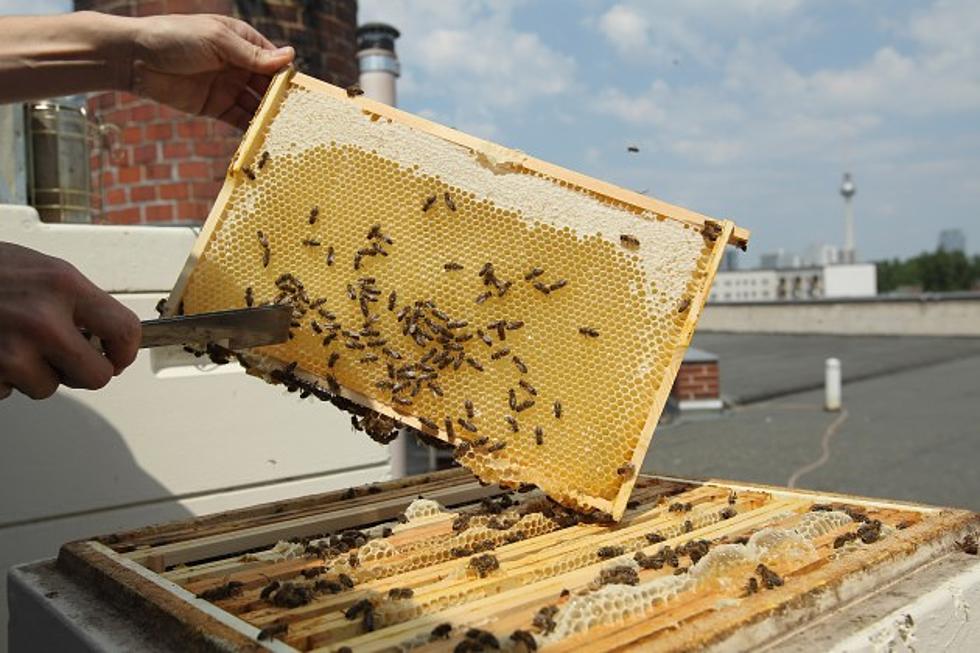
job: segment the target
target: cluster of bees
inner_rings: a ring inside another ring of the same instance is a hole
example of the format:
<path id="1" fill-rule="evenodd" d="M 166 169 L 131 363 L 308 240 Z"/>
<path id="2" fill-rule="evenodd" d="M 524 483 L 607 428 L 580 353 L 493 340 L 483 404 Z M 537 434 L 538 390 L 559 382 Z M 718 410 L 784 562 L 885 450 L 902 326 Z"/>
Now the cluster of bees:
<path id="1" fill-rule="evenodd" d="M 761 563 L 757 565 L 755 572 L 758 577 L 753 576 L 748 579 L 744 587 L 744 591 L 746 596 L 759 592 L 760 586 L 770 590 L 783 585 L 784 581 L 779 575 L 764 564 Z"/>

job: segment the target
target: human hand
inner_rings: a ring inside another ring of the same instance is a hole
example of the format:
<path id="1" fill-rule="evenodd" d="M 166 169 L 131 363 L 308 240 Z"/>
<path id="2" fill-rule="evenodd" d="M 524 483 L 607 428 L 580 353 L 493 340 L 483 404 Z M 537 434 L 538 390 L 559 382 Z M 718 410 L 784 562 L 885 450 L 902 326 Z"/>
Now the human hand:
<path id="1" fill-rule="evenodd" d="M 294 60 L 294 50 L 290 47 L 276 48 L 271 42 L 246 23 L 226 16 L 216 15 L 166 15 L 135 19 L 135 44 L 131 83 L 132 91 L 189 113 L 212 116 L 245 130 L 270 80 L 270 76 Z"/>
<path id="2" fill-rule="evenodd" d="M 131 311 L 92 283 L 67 262 L 12 244 L 0 243 L 0 399 L 6 398 L 15 389 L 36 400 L 50 397 L 61 383 L 71 387 L 100 389 L 135 359 L 140 340 L 140 321 Z M 82 327 L 101 339 L 104 354 L 98 351 L 79 331 Z"/>

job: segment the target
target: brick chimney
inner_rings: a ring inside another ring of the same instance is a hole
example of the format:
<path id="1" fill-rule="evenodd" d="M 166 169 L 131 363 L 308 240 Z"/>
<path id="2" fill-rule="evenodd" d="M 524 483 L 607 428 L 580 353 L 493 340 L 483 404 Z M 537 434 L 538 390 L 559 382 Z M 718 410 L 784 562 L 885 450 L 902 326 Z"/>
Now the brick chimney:
<path id="1" fill-rule="evenodd" d="M 95 93 L 86 102 L 90 114 L 104 126 L 104 151 L 94 153 L 92 161 L 95 221 L 108 224 L 202 224 L 222 184 L 227 166 L 242 136 L 237 129 L 212 119 L 191 117 L 156 103 L 123 92 Z M 277 45 L 292 45 L 296 49 L 298 70 L 344 87 L 358 80 L 356 53 L 357 0 L 75 0 L 75 8 L 129 16 L 142 16 L 171 13 L 213 13 L 233 16 L 248 21 Z"/>

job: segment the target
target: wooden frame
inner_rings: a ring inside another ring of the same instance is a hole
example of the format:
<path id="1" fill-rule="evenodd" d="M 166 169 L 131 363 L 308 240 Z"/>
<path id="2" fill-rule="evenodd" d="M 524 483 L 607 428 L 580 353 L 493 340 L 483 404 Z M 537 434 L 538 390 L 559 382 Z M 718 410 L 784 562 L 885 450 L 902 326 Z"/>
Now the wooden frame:
<path id="1" fill-rule="evenodd" d="M 271 578 L 286 580 L 319 563 L 317 559 L 270 560 L 242 554 L 262 550 L 285 538 L 348 529 L 388 523 L 397 529 L 390 540 L 407 549 L 445 546 L 454 533 L 453 514 L 480 515 L 480 500 L 503 493 L 498 487 L 480 485 L 462 469 L 370 486 L 276 503 L 66 544 L 59 555 L 59 568 L 90 585 L 155 636 L 182 650 L 219 651 L 256 650 L 333 650 L 347 642 L 355 650 L 389 650 L 445 621 L 457 626 L 451 640 L 422 650 L 450 650 L 467 627 L 479 627 L 503 637 L 514 628 L 529 628 L 529 618 L 539 606 L 567 602 L 558 595 L 564 588 L 584 597 L 605 562 L 580 556 L 610 544 L 650 553 L 663 544 L 646 545 L 642 535 L 654 529 L 665 534 L 668 546 L 703 538 L 717 545 L 766 528 L 796 525 L 815 503 L 862 513 L 887 525 L 881 540 L 837 550 L 834 539 L 855 529 L 851 523 L 813 537 L 814 555 L 769 563 L 785 578 L 784 586 L 745 597 L 724 587 L 697 591 L 645 615 L 550 643 L 546 651 L 619 649 L 682 650 L 718 645 L 730 650 L 757 646 L 776 638 L 784 638 L 832 610 L 861 599 L 877 587 L 947 555 L 961 555 L 955 543 L 980 525 L 979 516 L 965 511 L 749 484 L 641 476 L 625 521 L 615 526 L 579 523 L 498 545 L 493 551 L 502 568 L 485 579 L 457 574 L 467 568 L 468 558 L 433 561 L 417 570 L 377 575 L 381 562 L 366 561 L 351 574 L 365 574 L 348 594 L 326 596 L 298 609 L 258 609 L 257 591 Z M 380 624 L 376 632 L 365 632 L 339 615 L 359 597 L 368 597 L 383 611 L 385 591 L 391 587 L 414 587 L 421 612 Z M 398 524 L 394 518 L 420 493 L 457 512 Z M 202 589 L 226 582 L 230 578 L 246 582 L 246 597 L 213 603 L 194 596 Z M 290 631 L 279 640 L 256 641 L 259 629 L 282 620 L 290 622 Z M 731 501 L 733 491 L 737 514 L 721 521 L 704 518 Z M 675 529 L 685 518 L 699 522 L 688 534 Z M 641 570 L 641 583 L 671 574 Z M 691 501 L 695 509 L 677 515 L 672 507 Z M 532 494 L 515 496 L 533 506 L 539 499 Z M 329 559 L 325 578 L 336 572 Z"/>

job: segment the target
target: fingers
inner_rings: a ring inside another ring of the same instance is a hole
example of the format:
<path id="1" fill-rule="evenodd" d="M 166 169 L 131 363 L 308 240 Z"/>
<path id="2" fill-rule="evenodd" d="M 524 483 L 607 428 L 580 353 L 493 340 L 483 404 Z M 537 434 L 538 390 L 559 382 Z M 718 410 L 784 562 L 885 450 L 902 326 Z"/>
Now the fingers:
<path id="1" fill-rule="evenodd" d="M 75 321 L 78 326 L 88 329 L 92 334 L 100 339 L 106 356 L 112 365 L 114 374 L 117 375 L 134 361 L 139 348 L 141 329 L 140 321 L 134 313 L 108 294 L 93 285 L 89 284 L 87 290 L 81 293 L 75 305 Z"/>
<path id="2" fill-rule="evenodd" d="M 112 378 L 115 372 L 114 365 L 83 336 L 71 322 L 60 324 L 60 332 L 49 335 L 44 355 L 47 361 L 59 374 L 61 382 L 70 387 L 93 389 L 99 389 L 105 386 Z"/>
<path id="3" fill-rule="evenodd" d="M 237 96 L 236 101 L 237 106 L 241 107 L 247 114 L 251 115 L 255 113 L 259 105 L 260 101 L 252 92 L 250 89 L 245 89 Z"/>
<path id="4" fill-rule="evenodd" d="M 249 24 L 243 21 L 224 15 L 218 15 L 219 20 L 240 36 L 251 43 L 261 46 L 265 49 L 274 50 L 275 45 Z"/>
<path id="5" fill-rule="evenodd" d="M 292 62 L 295 52 L 291 46 L 274 49 L 267 48 L 260 44 L 254 43 L 234 30 L 226 30 L 217 44 L 219 56 L 228 63 L 233 66 L 255 73 L 270 75 Z"/>
<path id="6" fill-rule="evenodd" d="M 272 79 L 270 76 L 264 75 L 252 74 L 248 80 L 247 85 L 260 97 L 265 93 Z"/>
<path id="7" fill-rule="evenodd" d="M 0 401 L 10 396 L 12 392 L 12 387 L 4 383 L 0 383 Z"/>
<path id="8" fill-rule="evenodd" d="M 10 394 L 10 388 L 15 388 L 32 399 L 38 400 L 47 398 L 54 394 L 60 383 L 58 373 L 32 350 L 25 347 L 17 354 L 4 357 L 3 368 L 0 372 L 5 380 L 0 385 L 0 394 L 4 397 Z M 3 387 L 7 387 L 7 394 L 3 396 Z"/>
<path id="9" fill-rule="evenodd" d="M 248 112 L 235 104 L 226 111 L 218 116 L 219 119 L 232 125 L 244 131 L 248 128 L 251 119 L 252 113 Z"/>

